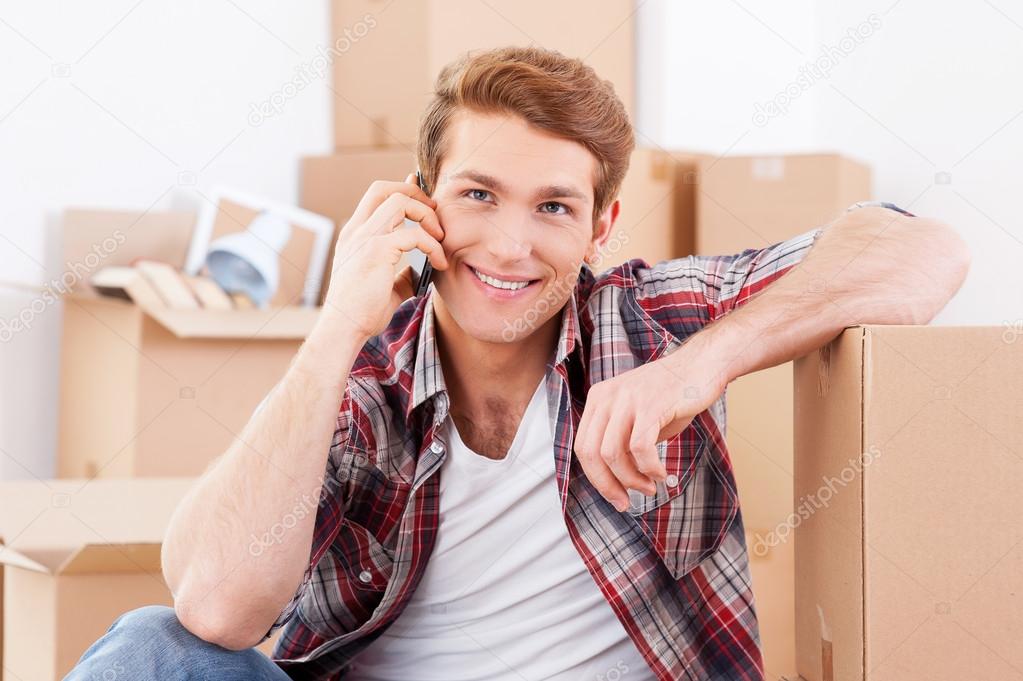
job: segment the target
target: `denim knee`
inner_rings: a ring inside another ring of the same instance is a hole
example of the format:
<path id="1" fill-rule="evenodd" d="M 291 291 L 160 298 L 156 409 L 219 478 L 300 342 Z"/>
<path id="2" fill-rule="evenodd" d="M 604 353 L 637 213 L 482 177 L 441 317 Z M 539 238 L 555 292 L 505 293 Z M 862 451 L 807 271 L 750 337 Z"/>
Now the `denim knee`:
<path id="1" fill-rule="evenodd" d="M 255 649 L 232 651 L 208 642 L 194 635 L 181 624 L 172 608 L 165 606 L 145 606 L 125 613 L 116 619 L 106 634 L 88 649 L 65 681 L 85 681 L 122 679 L 171 681 L 210 678 L 227 679 L 270 679 L 287 678 L 283 671 Z"/>
<path id="2" fill-rule="evenodd" d="M 175 637 L 191 635 L 183 626 L 178 619 L 173 608 L 161 605 L 151 605 L 141 607 L 126 612 L 117 618 L 111 626 L 111 630 L 116 630 L 126 635 L 139 635 L 148 638 L 154 636 L 166 636 Z"/>

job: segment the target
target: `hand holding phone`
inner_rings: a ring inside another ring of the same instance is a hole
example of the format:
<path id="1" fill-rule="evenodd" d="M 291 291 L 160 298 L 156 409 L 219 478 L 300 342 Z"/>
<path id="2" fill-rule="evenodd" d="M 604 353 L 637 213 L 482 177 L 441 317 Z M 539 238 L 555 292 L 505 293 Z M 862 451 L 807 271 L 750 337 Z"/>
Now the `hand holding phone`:
<path id="1" fill-rule="evenodd" d="M 424 254 L 431 267 L 442 271 L 449 266 L 441 243 L 445 235 L 436 213 L 437 203 L 415 184 L 415 176 L 411 174 L 402 181 L 378 181 L 371 184 L 350 218 L 341 229 L 333 257 L 329 284 L 321 315 L 324 325 L 349 330 L 365 338 L 375 335 L 385 328 L 399 305 L 415 293 L 412 268 L 408 267 L 396 276 L 393 265 L 416 249 Z M 426 269 L 425 264 L 419 269 L 420 273 Z"/>

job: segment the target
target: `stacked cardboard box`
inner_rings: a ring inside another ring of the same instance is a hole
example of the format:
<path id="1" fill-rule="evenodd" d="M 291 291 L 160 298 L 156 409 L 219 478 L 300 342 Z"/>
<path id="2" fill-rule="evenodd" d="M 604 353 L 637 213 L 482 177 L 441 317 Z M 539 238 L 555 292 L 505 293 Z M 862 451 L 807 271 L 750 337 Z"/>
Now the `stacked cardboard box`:
<path id="1" fill-rule="evenodd" d="M 298 297 L 304 281 L 303 254 L 308 253 L 307 233 L 298 231 L 282 254 L 282 283 L 273 308 L 240 310 L 180 309 L 101 296 L 87 284 L 91 268 L 130 264 L 138 256 L 160 259 L 178 267 L 183 263 L 195 216 L 186 213 L 74 210 L 66 212 L 64 262 L 78 264 L 74 285 L 64 299 L 64 320 L 62 329 L 58 469 L 60 477 L 190 476 L 200 474 L 239 434 L 256 405 L 283 374 L 297 348 L 314 323 L 318 309 L 283 304 Z M 91 249 L 108 238 L 121 243 L 98 259 Z M 214 235 L 237 226 L 232 219 L 215 227 Z"/>
<path id="2" fill-rule="evenodd" d="M 750 553 L 752 575 L 767 674 L 770 679 L 793 673 L 795 666 L 794 614 L 794 548 L 791 541 L 769 546 L 762 538 L 786 522 L 793 509 L 792 364 L 786 364 L 736 379 L 727 390 L 727 441 L 735 468 Z M 748 248 L 762 248 L 831 221 L 852 204 L 871 197 L 870 169 L 848 158 L 827 154 L 765 157 L 735 156 L 706 161 L 700 170 L 695 242 L 696 252 L 705 255 L 736 253 Z"/>
<path id="3" fill-rule="evenodd" d="M 473 0 L 332 0 L 332 46 L 335 147 L 339 149 L 364 146 L 409 146 L 415 143 L 419 119 L 442 67 L 468 51 L 515 45 L 533 45 L 557 50 L 569 56 L 582 58 L 605 79 L 611 81 L 623 102 L 632 112 L 635 87 L 635 10 L 632 0 L 545 2 L 538 0 L 493 0 L 483 3 Z"/>
<path id="4" fill-rule="evenodd" d="M 63 274 L 60 284 L 63 308 L 58 461 L 59 480 L 0 485 L 0 567 L 2 571 L 2 648 L 5 681 L 53 681 L 60 678 L 121 613 L 144 605 L 173 603 L 160 572 L 159 548 L 172 511 L 194 479 L 237 438 L 258 403 L 281 377 L 314 322 L 319 309 L 296 306 L 305 285 L 313 241 L 311 233 L 296 228 L 280 255 L 280 286 L 268 309 L 219 309 L 173 305 L 156 295 L 127 300 L 100 294 L 88 281 L 101 268 L 131 265 L 142 257 L 180 268 L 184 264 L 197 216 L 189 212 L 70 210 L 64 216 Z M 226 201 L 217 210 L 211 238 L 244 230 L 256 213 Z"/>
<path id="5" fill-rule="evenodd" d="M 1020 681 L 1023 677 L 1023 433 L 1018 416 L 1023 412 L 1023 335 L 1015 328 L 971 327 L 866 326 L 848 329 L 835 341 L 795 363 L 796 452 L 795 485 L 796 606 L 798 673 L 808 681 L 852 681 L 900 679 Z"/>

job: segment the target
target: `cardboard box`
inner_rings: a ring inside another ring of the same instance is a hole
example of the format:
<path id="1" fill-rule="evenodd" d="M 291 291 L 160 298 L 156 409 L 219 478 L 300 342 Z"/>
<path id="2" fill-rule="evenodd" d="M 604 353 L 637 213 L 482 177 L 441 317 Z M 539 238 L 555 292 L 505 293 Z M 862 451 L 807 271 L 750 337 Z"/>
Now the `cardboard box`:
<path id="1" fill-rule="evenodd" d="M 536 0 L 493 0 L 483 3 L 473 0 L 332 0 L 332 51 L 323 57 L 332 61 L 335 147 L 412 145 L 417 137 L 419 117 L 426 106 L 441 68 L 467 51 L 514 45 L 536 45 L 555 49 L 571 57 L 583 58 L 601 77 L 612 82 L 619 97 L 632 114 L 635 88 L 635 8 L 630 0 L 547 2 Z"/>
<path id="2" fill-rule="evenodd" d="M 830 221 L 855 202 L 869 199 L 871 195 L 871 173 L 868 167 L 852 159 L 835 154 L 799 154 L 784 156 L 745 156 L 723 157 L 709 161 L 700 169 L 698 211 L 699 232 L 696 246 L 702 254 L 734 253 L 738 243 L 741 249 L 764 247 Z"/>
<path id="3" fill-rule="evenodd" d="M 629 169 L 619 194 L 621 209 L 606 250 L 608 257 L 598 270 L 634 258 L 641 258 L 652 264 L 664 260 L 682 257 L 693 253 L 699 167 L 709 157 L 690 152 L 640 147 L 633 152 Z M 618 242 L 622 244 L 621 248 L 614 248 Z"/>
<path id="4" fill-rule="evenodd" d="M 735 470 L 744 522 L 751 540 L 748 544 L 767 678 L 795 675 L 794 606 L 794 549 L 791 541 L 770 548 L 771 562 L 761 559 L 755 552 L 766 549 L 761 539 L 787 520 L 793 509 L 792 363 L 788 363 L 736 379 L 727 389 L 727 441 Z M 738 156 L 706 160 L 700 169 L 695 242 L 697 253 L 705 255 L 727 254 L 771 245 L 830 221 L 852 204 L 871 197 L 871 173 L 867 167 L 840 155 Z"/>
<path id="5" fill-rule="evenodd" d="M 169 516 L 192 482 L 187 479 L 119 481 L 66 480 L 0 483 L 0 563 L 2 643 L 0 650 L 4 681 L 53 681 L 64 677 L 88 646 L 104 634 L 114 620 L 125 611 L 150 604 L 170 605 L 172 601 L 160 571 L 160 546 Z"/>
<path id="6" fill-rule="evenodd" d="M 190 477 L 136 480 L 55 480 L 0 483 L 0 667 L 3 681 L 55 681 L 64 677 L 85 651 L 124 612 L 147 605 L 173 605 L 173 598 L 162 577 L 159 552 L 172 512 L 194 482 Z M 274 636 L 257 648 L 267 656 L 278 636 Z"/>
<path id="7" fill-rule="evenodd" d="M 1023 428 L 1023 345 L 1015 328 L 978 327 L 865 326 L 849 329 L 827 346 L 795 362 L 796 456 L 795 480 L 796 612 L 798 671 L 807 681 L 899 680 L 903 679 L 1005 681 L 1023 679 Z"/>
<path id="8" fill-rule="evenodd" d="M 319 309 L 287 306 L 245 310 L 193 310 L 162 308 L 97 295 L 87 284 L 89 273 L 103 266 L 128 264 L 139 254 L 182 265 L 193 219 L 189 214 L 74 210 L 64 215 L 65 263 L 76 279 L 70 293 L 64 297 L 58 454 L 58 475 L 65 477 L 184 476 L 200 474 L 214 457 L 223 453 L 245 425 L 259 401 L 282 376 L 295 352 L 315 321 Z M 300 239 L 297 253 L 286 249 L 282 257 L 293 263 L 292 276 L 283 276 L 277 303 L 299 298 L 304 281 Z M 246 222 L 236 217 L 228 223 L 242 229 Z M 215 234 L 226 228 L 218 223 Z"/>
<path id="9" fill-rule="evenodd" d="M 335 222 L 335 232 L 330 251 L 332 259 L 341 228 L 347 223 L 371 183 L 377 180 L 402 182 L 409 173 L 415 172 L 417 163 L 414 152 L 399 147 L 391 149 L 351 149 L 331 155 L 306 157 L 301 160 L 300 175 L 300 206 L 306 209 L 328 217 Z M 330 272 L 328 267 L 321 291 L 321 301 L 325 298 L 330 279 Z"/>

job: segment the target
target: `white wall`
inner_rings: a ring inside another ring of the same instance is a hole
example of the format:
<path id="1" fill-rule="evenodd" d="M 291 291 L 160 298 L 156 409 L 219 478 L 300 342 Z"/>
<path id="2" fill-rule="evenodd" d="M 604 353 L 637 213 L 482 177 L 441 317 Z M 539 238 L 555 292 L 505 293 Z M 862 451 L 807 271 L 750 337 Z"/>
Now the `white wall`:
<path id="1" fill-rule="evenodd" d="M 974 262 L 967 281 L 934 324 L 1023 324 L 1023 208 L 1016 196 L 1021 184 L 1018 166 L 1023 141 L 1023 6 L 1003 0 L 976 3 L 928 2 L 921 0 L 870 0 L 854 3 L 826 0 L 779 3 L 757 0 L 698 3 L 688 0 L 650 0 L 641 8 L 642 24 L 652 38 L 640 41 L 640 139 L 666 147 L 742 154 L 837 150 L 873 167 L 875 197 L 893 201 L 914 212 L 941 217 L 957 228 L 970 245 Z M 758 119 L 753 114 L 789 87 L 793 95 L 785 113 Z M 819 64 L 829 73 L 820 77 L 806 66 Z M 848 35 L 860 28 L 857 39 Z"/>
<path id="2" fill-rule="evenodd" d="M 872 12 L 880 18 L 881 28 L 858 48 L 823 86 L 815 88 L 818 145 L 849 151 L 874 166 L 876 195 L 896 202 L 917 213 L 943 217 L 957 228 L 971 246 L 973 265 L 965 285 L 935 321 L 944 324 L 1016 324 L 1023 320 L 1023 220 L 1019 163 L 1023 144 L 1023 5 L 1003 0 L 976 3 L 926 2 L 919 0 L 849 3 L 827 0 L 817 12 L 818 36 L 837 36 Z"/>
<path id="3" fill-rule="evenodd" d="M 783 3 L 762 1 L 699 3 L 688 0 L 649 0 L 640 6 L 639 72 L 640 108 L 637 121 L 638 143 L 715 153 L 772 153 L 808 150 L 814 146 L 814 108 L 810 97 L 796 98 L 787 114 L 763 129 L 753 124 L 754 103 L 769 100 L 795 78 L 812 47 L 814 20 L 812 0 L 797 0 Z"/>
<path id="4" fill-rule="evenodd" d="M 328 45 L 328 3 L 213 0 L 82 3 L 0 0 L 0 63 L 4 63 L 0 95 L 0 322 L 16 316 L 37 298 L 19 287 L 38 287 L 61 272 L 55 237 L 59 214 L 66 206 L 196 209 L 210 187 L 221 182 L 284 201 L 296 201 L 299 156 L 327 152 L 332 147 L 328 83 L 316 80 L 284 103 L 280 114 L 260 122 L 250 119 L 250 105 L 266 100 L 296 76 L 296 68 L 310 61 L 317 45 Z M 53 474 L 60 310 L 54 306 L 33 318 L 31 327 L 0 346 L 0 479 Z"/>

